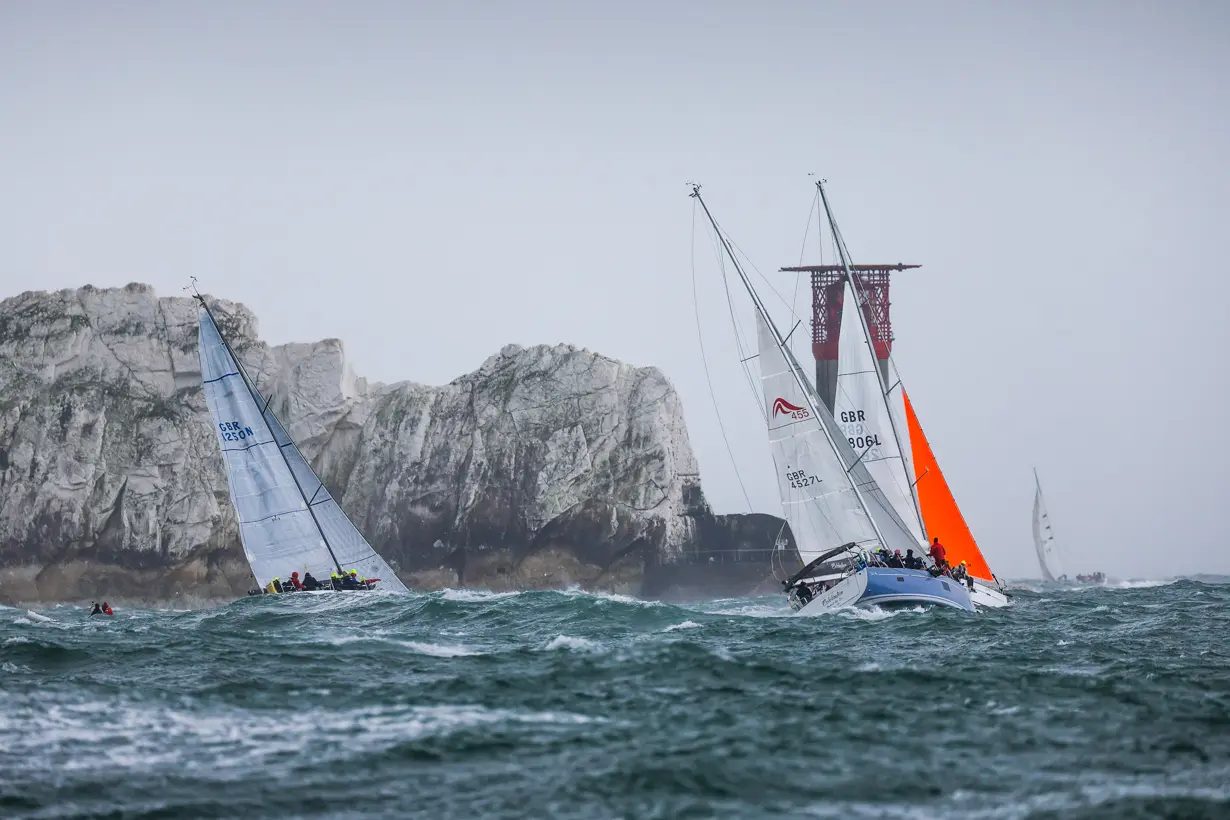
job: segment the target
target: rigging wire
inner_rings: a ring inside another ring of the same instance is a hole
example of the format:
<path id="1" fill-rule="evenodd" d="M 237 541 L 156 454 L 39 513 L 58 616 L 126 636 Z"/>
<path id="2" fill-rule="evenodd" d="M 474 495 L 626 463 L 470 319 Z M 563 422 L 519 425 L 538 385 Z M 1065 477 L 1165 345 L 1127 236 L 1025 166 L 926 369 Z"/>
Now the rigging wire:
<path id="1" fill-rule="evenodd" d="M 740 361 L 740 366 L 749 389 L 749 393 L 762 419 L 767 423 L 766 409 L 761 399 L 748 363 L 759 356 L 758 351 L 755 355 L 751 354 L 751 345 L 746 343 L 742 329 L 738 321 L 730 286 L 728 274 L 725 264 L 725 256 L 720 249 L 720 237 L 714 235 L 714 242 L 722 277 L 729 315 L 735 335 L 736 346 Z"/>
<path id="2" fill-rule="evenodd" d="M 807 221 L 805 226 L 803 239 L 800 250 L 798 266 L 802 268 L 805 257 L 808 236 L 812 220 L 816 214 L 819 201 L 819 192 L 817 191 L 813 198 Z M 791 305 L 797 305 L 799 290 L 804 277 L 804 272 L 799 270 L 796 274 L 795 286 Z M 822 265 L 823 263 L 823 254 L 822 231 L 818 230 L 818 244 L 820 251 Z M 817 218 L 817 227 L 820 228 L 820 222 Z"/>
<path id="3" fill-rule="evenodd" d="M 704 346 L 697 291 L 695 256 L 695 229 L 697 204 L 693 202 L 691 246 L 691 270 L 694 311 L 698 337 L 706 379 L 718 424 L 725 446 L 749 512 L 753 510 L 749 495 L 744 484 L 724 426 L 711 377 Z M 725 270 L 722 276 L 725 280 Z"/>

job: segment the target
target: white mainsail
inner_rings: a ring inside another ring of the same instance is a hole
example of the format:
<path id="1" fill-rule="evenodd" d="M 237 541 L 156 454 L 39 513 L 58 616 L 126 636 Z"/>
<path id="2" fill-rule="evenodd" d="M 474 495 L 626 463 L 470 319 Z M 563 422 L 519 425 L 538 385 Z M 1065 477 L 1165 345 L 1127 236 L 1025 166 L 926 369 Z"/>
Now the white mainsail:
<path id="1" fill-rule="evenodd" d="M 1057 548 L 1036 469 L 1034 470 L 1036 489 L 1033 510 L 1032 531 L 1040 567 L 1044 581 L 1053 582 L 1064 576 L 1059 560 Z"/>
<path id="2" fill-rule="evenodd" d="M 898 436 L 890 412 L 889 398 L 885 396 L 876 360 L 864 317 L 860 316 L 859 300 L 851 281 L 846 279 L 838 340 L 838 370 L 834 408 L 834 416 L 851 448 L 862 457 L 862 461 L 898 515 L 906 524 L 915 541 L 925 544 L 926 538 L 908 477 L 906 460 L 898 445 Z M 904 431 L 904 424 L 896 429 Z"/>
<path id="3" fill-rule="evenodd" d="M 387 563 L 376 553 L 345 515 L 254 387 L 228 347 L 203 301 L 199 316 L 199 352 L 204 390 L 226 466 L 230 496 L 237 516 L 243 546 L 257 583 L 262 587 L 274 578 L 288 579 L 292 571 L 309 572 L 326 581 L 332 572 L 355 570 L 362 576 L 381 579 L 380 589 L 408 592 Z"/>
<path id="4" fill-rule="evenodd" d="M 807 564 L 825 551 L 849 542 L 868 544 L 878 542 L 877 527 L 888 549 L 919 549 L 919 543 L 909 532 L 822 403 L 810 400 L 803 392 L 806 383 L 790 351 L 779 345 L 758 305 L 758 331 L 759 359 L 766 419 L 784 513 L 794 535 L 800 558 Z"/>

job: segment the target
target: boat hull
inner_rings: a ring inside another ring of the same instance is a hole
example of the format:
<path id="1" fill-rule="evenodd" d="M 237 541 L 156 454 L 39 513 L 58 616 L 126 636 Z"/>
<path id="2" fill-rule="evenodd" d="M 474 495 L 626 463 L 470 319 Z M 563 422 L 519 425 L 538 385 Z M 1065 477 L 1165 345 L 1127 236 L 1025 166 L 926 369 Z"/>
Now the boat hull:
<path id="1" fill-rule="evenodd" d="M 364 587 L 357 588 L 348 588 L 338 589 L 326 588 L 311 590 L 285 589 L 279 593 L 274 592 L 272 593 L 262 589 L 250 589 L 247 594 L 249 596 L 272 595 L 308 594 L 342 593 L 357 592 L 371 592 L 374 588 Z"/>
<path id="2" fill-rule="evenodd" d="M 800 608 L 798 614 L 814 615 L 850 607 L 886 607 L 943 606 L 973 612 L 974 606 L 965 585 L 944 576 L 933 577 L 927 571 L 873 567 L 867 567 L 847 577 Z"/>
<path id="3" fill-rule="evenodd" d="M 1006 594 L 999 589 L 984 581 L 976 579 L 970 594 L 971 601 L 977 608 L 1001 608 L 1010 605 L 1010 600 Z"/>

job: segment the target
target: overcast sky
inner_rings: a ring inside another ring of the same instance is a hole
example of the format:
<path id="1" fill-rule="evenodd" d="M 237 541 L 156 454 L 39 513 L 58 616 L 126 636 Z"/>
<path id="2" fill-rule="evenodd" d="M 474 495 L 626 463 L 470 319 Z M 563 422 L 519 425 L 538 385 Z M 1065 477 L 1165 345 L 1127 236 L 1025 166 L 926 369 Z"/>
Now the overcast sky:
<path id="1" fill-rule="evenodd" d="M 0 0 L 0 293 L 143 281 L 172 296 L 195 274 L 208 292 L 247 303 L 269 342 L 344 338 L 357 370 L 372 379 L 447 383 L 508 343 L 573 343 L 635 364 L 660 366 L 681 392 L 707 495 L 719 512 L 747 511 L 704 378 L 692 300 L 692 207 L 684 183 L 698 180 L 717 219 L 766 276 L 788 295 L 795 284 L 778 266 L 820 261 L 815 237 L 802 246 L 813 194 L 808 172 L 823 174 L 855 262 L 919 262 L 892 286 L 897 362 L 940 462 L 993 568 L 1002 576 L 1038 575 L 1030 534 L 1034 466 L 1039 467 L 1068 569 L 1137 577 L 1230 569 L 1224 511 L 1230 499 L 1226 413 L 1227 279 L 1230 5 L 1223 2 L 883 2 L 357 3 L 281 2 L 117 3 Z M 780 514 L 764 428 L 735 358 L 718 268 L 705 233 L 696 234 L 701 317 L 717 398 L 753 507 Z"/>

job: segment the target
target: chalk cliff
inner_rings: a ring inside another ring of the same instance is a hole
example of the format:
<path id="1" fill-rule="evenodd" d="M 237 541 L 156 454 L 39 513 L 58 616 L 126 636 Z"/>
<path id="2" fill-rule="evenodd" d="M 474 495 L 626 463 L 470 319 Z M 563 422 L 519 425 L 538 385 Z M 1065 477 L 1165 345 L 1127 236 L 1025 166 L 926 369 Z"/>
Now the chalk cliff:
<path id="1" fill-rule="evenodd" d="M 646 581 L 695 560 L 698 527 L 713 530 L 714 520 L 703 499 L 678 397 L 660 370 L 637 368 L 567 345 L 505 348 L 474 372 L 444 386 L 369 383 L 352 371 L 339 340 L 271 347 L 258 339 L 256 318 L 241 304 L 211 300 L 220 325 L 304 452 L 362 531 L 411 586 L 559 587 L 574 584 L 638 593 Z M 0 302 L 0 601 L 75 600 L 104 595 L 150 599 L 227 597 L 243 593 L 251 580 L 241 551 L 220 458 L 200 386 L 196 303 L 187 297 L 159 297 L 146 285 L 29 293 Z M 781 522 L 765 516 L 752 541 L 771 544 Z M 749 543 L 744 522 L 738 540 Z"/>

